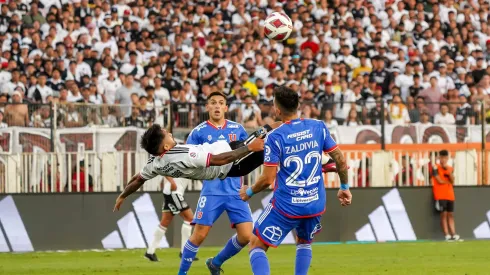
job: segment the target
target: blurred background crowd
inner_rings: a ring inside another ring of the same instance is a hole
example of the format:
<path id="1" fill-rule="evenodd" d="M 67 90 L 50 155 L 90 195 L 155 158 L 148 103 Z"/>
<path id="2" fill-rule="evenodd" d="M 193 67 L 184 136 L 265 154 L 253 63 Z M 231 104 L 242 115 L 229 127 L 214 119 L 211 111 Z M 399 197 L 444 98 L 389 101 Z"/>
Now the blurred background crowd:
<path id="1" fill-rule="evenodd" d="M 478 124 L 487 118 L 487 108 L 490 90 L 490 55 L 489 0 L 454 1 L 450 0 L 199 0 L 3 0 L 0 9 L 0 128 L 16 126 L 35 127 L 81 127 L 91 125 L 147 127 L 153 123 L 171 122 L 175 127 L 192 127 L 206 119 L 204 107 L 206 96 L 213 91 L 220 91 L 229 98 L 229 117 L 252 129 L 274 119 L 272 104 L 274 86 L 286 84 L 299 92 L 301 99 L 301 117 L 323 119 L 329 126 L 344 125 L 376 125 L 382 122 L 394 124 Z M 265 38 L 262 27 L 263 20 L 273 11 L 284 12 L 293 20 L 293 34 L 282 43 Z"/>

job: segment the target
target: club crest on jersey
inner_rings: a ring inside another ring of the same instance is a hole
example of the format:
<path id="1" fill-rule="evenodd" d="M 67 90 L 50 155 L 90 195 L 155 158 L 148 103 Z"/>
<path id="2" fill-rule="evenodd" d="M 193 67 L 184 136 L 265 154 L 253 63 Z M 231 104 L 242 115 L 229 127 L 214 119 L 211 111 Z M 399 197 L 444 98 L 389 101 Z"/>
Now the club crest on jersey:
<path id="1" fill-rule="evenodd" d="M 207 138 L 210 142 L 212 140 L 212 136 L 210 135 L 209 134 Z"/>
<path id="2" fill-rule="evenodd" d="M 229 140 L 230 142 L 238 140 L 237 139 L 237 135 L 235 134 L 228 134 L 229 136 Z"/>

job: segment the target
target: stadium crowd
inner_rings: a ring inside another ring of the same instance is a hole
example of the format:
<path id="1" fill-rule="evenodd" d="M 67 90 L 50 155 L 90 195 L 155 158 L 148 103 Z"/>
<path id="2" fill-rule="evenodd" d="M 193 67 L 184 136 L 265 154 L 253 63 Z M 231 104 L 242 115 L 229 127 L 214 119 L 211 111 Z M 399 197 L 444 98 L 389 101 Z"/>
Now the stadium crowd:
<path id="1" fill-rule="evenodd" d="M 192 127 L 205 119 L 203 105 L 209 92 L 218 91 L 228 95 L 230 116 L 247 127 L 255 127 L 275 118 L 272 111 L 273 88 L 277 85 L 288 85 L 300 93 L 302 102 L 300 110 L 302 116 L 323 119 L 330 125 L 379 124 L 383 115 L 386 122 L 395 124 L 418 123 L 454 124 L 461 125 L 480 123 L 482 118 L 488 117 L 480 102 L 489 100 L 490 88 L 490 54 L 489 1 L 419 0 L 285 0 L 136 0 L 11 0 L 1 5 L 0 12 L 0 112 L 0 127 L 19 126 L 50 127 L 55 116 L 58 127 L 77 127 L 89 125 L 128 126 L 146 127 L 156 120 L 170 115 L 175 126 Z M 265 38 L 262 27 L 264 19 L 273 11 L 286 13 L 293 20 L 293 34 L 283 42 L 275 42 Z M 171 106 L 173 112 L 169 113 L 164 106 Z"/>

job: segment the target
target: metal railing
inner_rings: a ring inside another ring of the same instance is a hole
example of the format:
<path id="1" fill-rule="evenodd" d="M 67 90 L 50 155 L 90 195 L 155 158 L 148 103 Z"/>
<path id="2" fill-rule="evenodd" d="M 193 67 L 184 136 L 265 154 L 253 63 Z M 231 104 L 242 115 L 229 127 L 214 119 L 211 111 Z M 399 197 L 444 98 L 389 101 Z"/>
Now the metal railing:
<path id="1" fill-rule="evenodd" d="M 81 152 L 57 153 L 24 153 L 10 154 L 0 153 L 0 193 L 49 193 L 72 192 L 112 192 L 121 191 L 132 177 L 141 170 L 146 163 L 149 155 L 144 152 L 110 152 L 100 153 L 79 151 Z M 161 191 L 165 180 L 163 176 L 158 176 L 146 182 L 140 190 L 144 191 Z M 261 169 L 257 169 L 244 179 L 245 182 L 252 183 L 257 179 Z M 202 190 L 202 182 L 194 179 L 187 190 Z"/>

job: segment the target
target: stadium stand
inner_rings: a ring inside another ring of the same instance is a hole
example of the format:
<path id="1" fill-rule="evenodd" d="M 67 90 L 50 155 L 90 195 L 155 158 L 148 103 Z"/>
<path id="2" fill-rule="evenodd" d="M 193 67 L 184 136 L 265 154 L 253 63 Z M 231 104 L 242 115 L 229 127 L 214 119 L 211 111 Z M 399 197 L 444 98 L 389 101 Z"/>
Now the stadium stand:
<path id="1" fill-rule="evenodd" d="M 193 127 L 204 119 L 200 106 L 209 92 L 220 91 L 229 96 L 231 112 L 238 115 L 232 118 L 253 127 L 274 116 L 271 111 L 272 89 L 275 85 L 286 85 L 298 90 L 302 99 L 301 116 L 323 119 L 327 117 L 339 125 L 379 124 L 381 115 L 376 107 L 382 98 L 385 102 L 386 122 L 395 124 L 418 123 L 428 114 L 429 122 L 461 125 L 479 123 L 485 112 L 476 101 L 488 100 L 490 85 L 487 66 L 490 56 L 490 33 L 487 25 L 488 1 L 384 1 L 378 0 L 293 1 L 240 1 L 223 0 L 217 1 L 171 1 L 33 0 L 15 0 L 2 4 L 0 15 L 1 64 L 0 83 L 2 110 L 0 127 L 15 126 L 50 127 L 48 119 L 54 113 L 33 104 L 60 104 L 57 113 L 57 127 L 74 127 L 90 125 L 129 126 L 146 127 L 162 114 L 162 106 L 172 104 L 174 126 Z M 282 44 L 264 38 L 261 22 L 273 11 L 283 11 L 292 18 L 294 25 L 293 35 Z M 7 106 L 19 102 L 29 104 L 28 110 L 23 106 Z M 114 108 L 112 104 L 121 104 L 134 107 Z M 94 104 L 108 104 L 103 107 L 88 107 Z M 448 101 L 444 108 L 440 108 L 440 101 Z"/>

